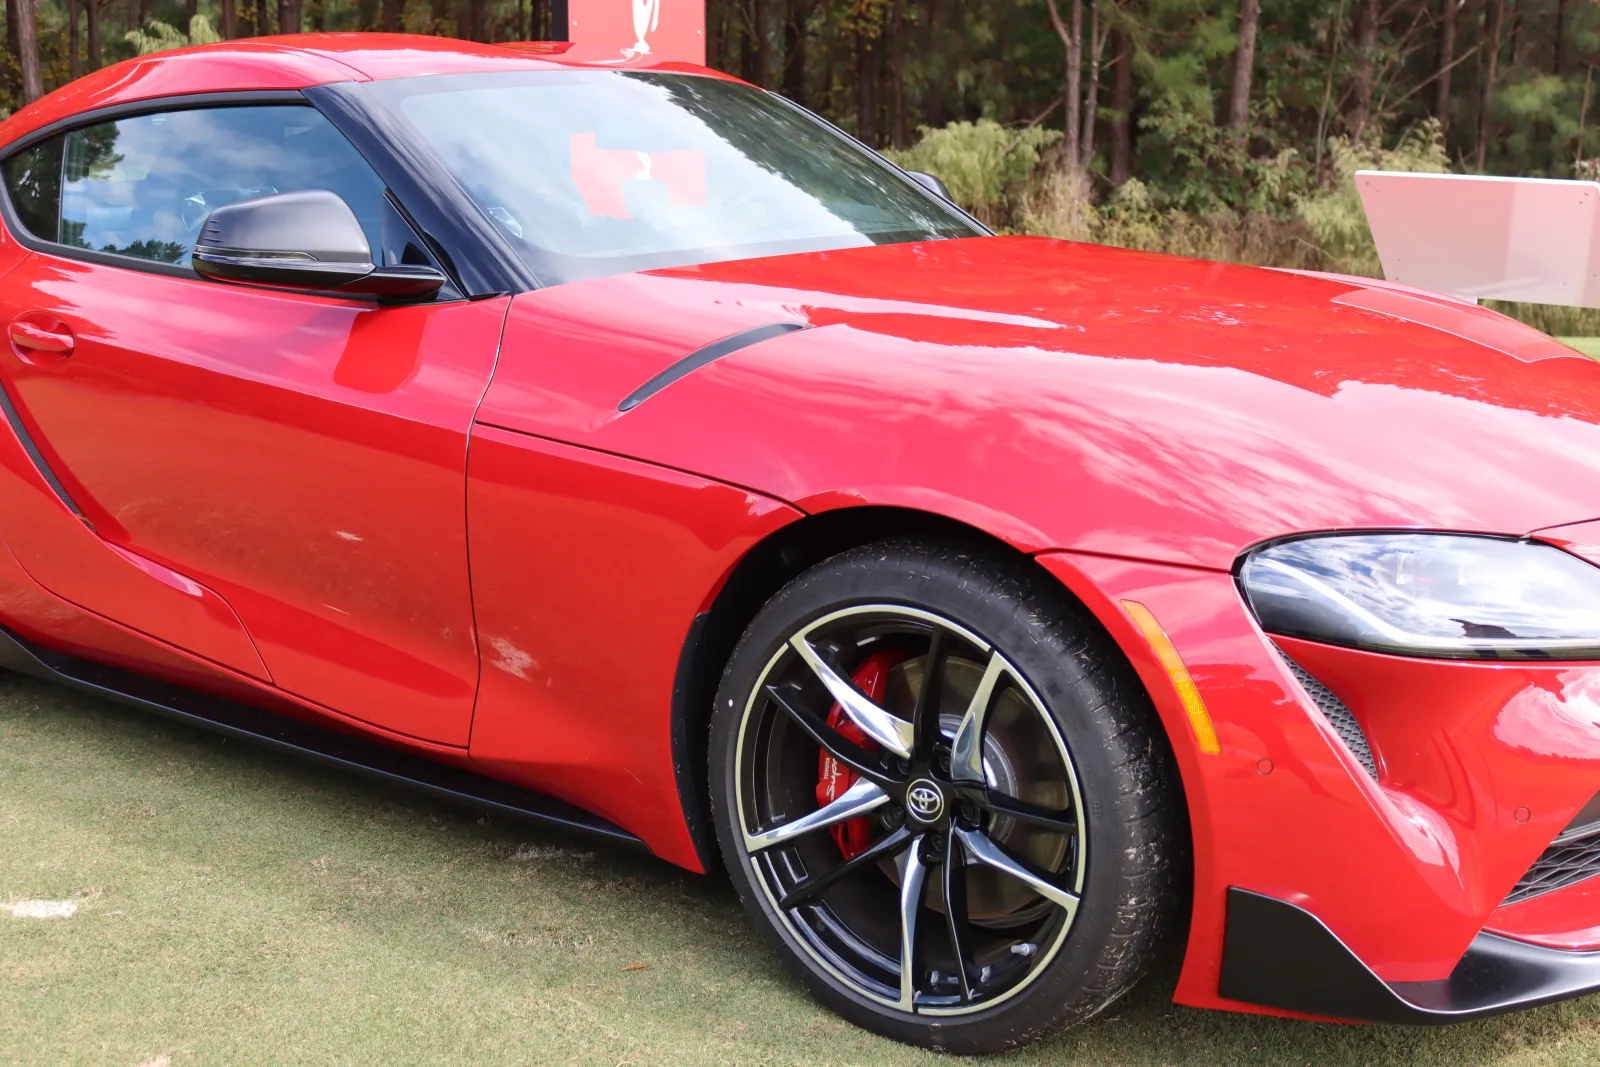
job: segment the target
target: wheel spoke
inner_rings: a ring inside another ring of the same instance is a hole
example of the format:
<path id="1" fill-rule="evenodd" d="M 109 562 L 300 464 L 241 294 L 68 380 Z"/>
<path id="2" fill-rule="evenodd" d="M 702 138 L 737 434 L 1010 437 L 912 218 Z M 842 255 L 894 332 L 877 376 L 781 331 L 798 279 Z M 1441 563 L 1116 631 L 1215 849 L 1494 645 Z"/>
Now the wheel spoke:
<path id="1" fill-rule="evenodd" d="M 1050 830 L 1074 835 L 1078 833 L 1078 825 L 1074 814 L 1068 811 L 1052 812 L 991 789 L 985 789 L 980 792 L 973 790 L 973 798 L 981 809 Z"/>
<path id="2" fill-rule="evenodd" d="M 1077 896 L 1053 884 L 1046 876 L 1008 854 L 981 832 L 961 829 L 954 831 L 968 856 L 977 862 L 1008 874 L 1023 882 L 1042 896 L 1066 910 L 1069 924 L 1074 918 L 1079 902 Z"/>
<path id="3" fill-rule="evenodd" d="M 952 747 L 951 772 L 953 778 L 964 781 L 981 782 L 985 780 L 983 765 L 983 740 L 986 717 L 998 683 L 1007 666 L 1003 658 L 996 652 L 991 655 L 984 672 L 958 728 Z"/>
<path id="4" fill-rule="evenodd" d="M 898 853 L 911 839 L 911 834 L 901 826 L 848 861 L 821 874 L 809 878 L 789 890 L 778 902 L 781 908 L 792 908 L 813 899 L 829 887 L 855 871 L 877 864 L 880 860 Z"/>
<path id="5" fill-rule="evenodd" d="M 947 926 L 960 984 L 962 1003 L 969 1003 L 973 998 L 968 965 L 969 949 L 971 942 L 965 866 L 961 848 L 956 838 L 956 828 L 952 822 L 949 831 L 942 873 Z"/>
<path id="6" fill-rule="evenodd" d="M 910 758 L 913 741 L 913 724 L 895 716 L 863 694 L 848 680 L 832 668 L 802 634 L 791 638 L 791 645 L 821 681 L 829 693 L 854 723 L 874 741 L 895 755 L 904 758 Z"/>
<path id="7" fill-rule="evenodd" d="M 1075 931 L 1090 849 L 1085 783 L 1044 697 L 1065 681 L 1046 667 L 1036 679 L 1023 676 L 1023 665 L 956 618 L 914 605 L 862 598 L 846 580 L 836 601 L 794 625 L 774 644 L 739 721 L 732 770 L 734 831 L 764 915 L 804 966 L 863 1004 L 872 1000 L 904 1021 L 936 1015 L 948 1026 L 993 1015 L 1000 1002 L 1020 993 L 1040 994 L 1041 976 Z"/>
<path id="8" fill-rule="evenodd" d="M 942 690 L 944 653 L 944 630 L 935 626 L 932 632 L 927 652 L 924 659 L 924 670 L 915 702 L 912 719 L 916 758 L 924 762 L 931 760 L 934 748 L 940 738 L 939 711 L 939 699 Z"/>
<path id="9" fill-rule="evenodd" d="M 792 691 L 786 692 L 777 686 L 766 686 L 766 694 L 821 747 L 858 775 L 882 786 L 898 781 L 885 774 L 879 762 L 878 756 L 846 738 L 827 724 L 825 720 L 805 708 Z"/>
<path id="10" fill-rule="evenodd" d="M 917 930 L 927 869 L 921 858 L 921 847 L 926 835 L 915 837 L 906 855 L 900 891 L 901 942 L 900 1009 L 908 1011 L 914 1010 Z"/>
<path id="11" fill-rule="evenodd" d="M 848 819 L 864 815 L 888 802 L 889 797 L 879 786 L 867 779 L 860 779 L 842 795 L 823 807 L 758 834 L 745 833 L 745 844 L 748 851 L 753 853 L 787 842 L 804 835 Z"/>

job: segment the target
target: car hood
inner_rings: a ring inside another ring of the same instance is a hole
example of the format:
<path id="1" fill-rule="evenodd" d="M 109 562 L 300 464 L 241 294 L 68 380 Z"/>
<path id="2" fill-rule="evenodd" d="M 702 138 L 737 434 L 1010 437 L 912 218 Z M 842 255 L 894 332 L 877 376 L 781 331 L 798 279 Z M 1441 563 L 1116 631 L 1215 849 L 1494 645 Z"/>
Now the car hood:
<path id="1" fill-rule="evenodd" d="M 1600 516 L 1600 365 L 1536 331 L 1471 304 L 1369 280 L 1243 267 L 1036 238 L 1007 237 L 897 245 L 733 262 L 605 278 L 528 293 L 514 302 L 497 373 L 478 420 L 743 484 L 810 510 L 860 504 L 924 508 L 976 524 L 1026 549 L 1065 548 L 1225 568 L 1252 542 L 1302 531 L 1381 527 L 1524 533 Z M 699 348 L 733 333 L 778 321 L 813 326 L 736 350 L 687 373 L 624 413 L 620 399 Z"/>

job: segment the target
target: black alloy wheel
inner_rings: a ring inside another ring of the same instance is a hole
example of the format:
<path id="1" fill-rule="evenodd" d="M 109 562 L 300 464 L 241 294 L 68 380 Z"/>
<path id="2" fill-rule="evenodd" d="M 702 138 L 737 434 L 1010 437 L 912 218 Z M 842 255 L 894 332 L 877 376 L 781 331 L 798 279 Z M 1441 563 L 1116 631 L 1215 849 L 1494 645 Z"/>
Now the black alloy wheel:
<path id="1" fill-rule="evenodd" d="M 1092 618 L 1046 575 L 1026 565 L 954 549 L 888 543 L 846 553 L 797 578 L 762 610 L 735 651 L 717 698 L 712 739 L 714 807 L 725 860 L 745 905 L 812 993 L 854 1022 L 900 1040 L 964 1053 L 1008 1047 L 1094 1014 L 1134 984 L 1170 923 L 1181 892 L 1180 804 L 1166 740 L 1131 670 Z"/>

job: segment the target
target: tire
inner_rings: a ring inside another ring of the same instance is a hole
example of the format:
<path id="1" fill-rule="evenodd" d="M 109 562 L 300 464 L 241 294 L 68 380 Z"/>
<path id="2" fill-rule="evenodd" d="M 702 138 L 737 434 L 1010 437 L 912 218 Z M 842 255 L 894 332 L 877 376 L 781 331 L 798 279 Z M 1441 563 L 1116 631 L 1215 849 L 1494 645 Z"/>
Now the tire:
<path id="1" fill-rule="evenodd" d="M 812 996 L 858 1026 L 903 1042 L 957 1054 L 1012 1048 L 1090 1018 L 1134 986 L 1177 921 L 1188 878 L 1184 812 L 1171 751 L 1147 695 L 1123 656 L 1090 613 L 1034 565 L 953 546 L 892 541 L 847 551 L 798 576 L 763 607 L 739 641 L 723 674 L 711 723 L 711 797 L 723 857 L 745 909 Z"/>

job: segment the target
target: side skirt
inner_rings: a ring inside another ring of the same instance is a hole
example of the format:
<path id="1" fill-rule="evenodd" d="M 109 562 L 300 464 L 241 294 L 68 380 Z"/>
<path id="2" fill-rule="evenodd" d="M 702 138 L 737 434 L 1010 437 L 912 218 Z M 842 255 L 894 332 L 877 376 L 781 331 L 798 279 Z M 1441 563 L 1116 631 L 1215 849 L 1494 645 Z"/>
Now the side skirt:
<path id="1" fill-rule="evenodd" d="M 1563 950 L 1530 944 L 1488 933 L 1479 933 L 1449 976 L 1435 981 L 1385 983 L 1319 919 L 1294 904 L 1238 888 L 1229 888 L 1222 972 L 1218 993 L 1225 998 L 1327 1018 L 1376 1022 L 1433 1025 L 1476 1019 L 1600 991 L 1600 952 Z"/>
<path id="2" fill-rule="evenodd" d="M 416 756 L 382 744 L 305 723 L 130 672 L 50 651 L 0 627 L 0 667 L 159 714 L 192 725 L 337 768 L 505 816 L 600 838 L 624 847 L 649 852 L 640 839 L 602 818 L 567 803 L 468 771 Z"/>

